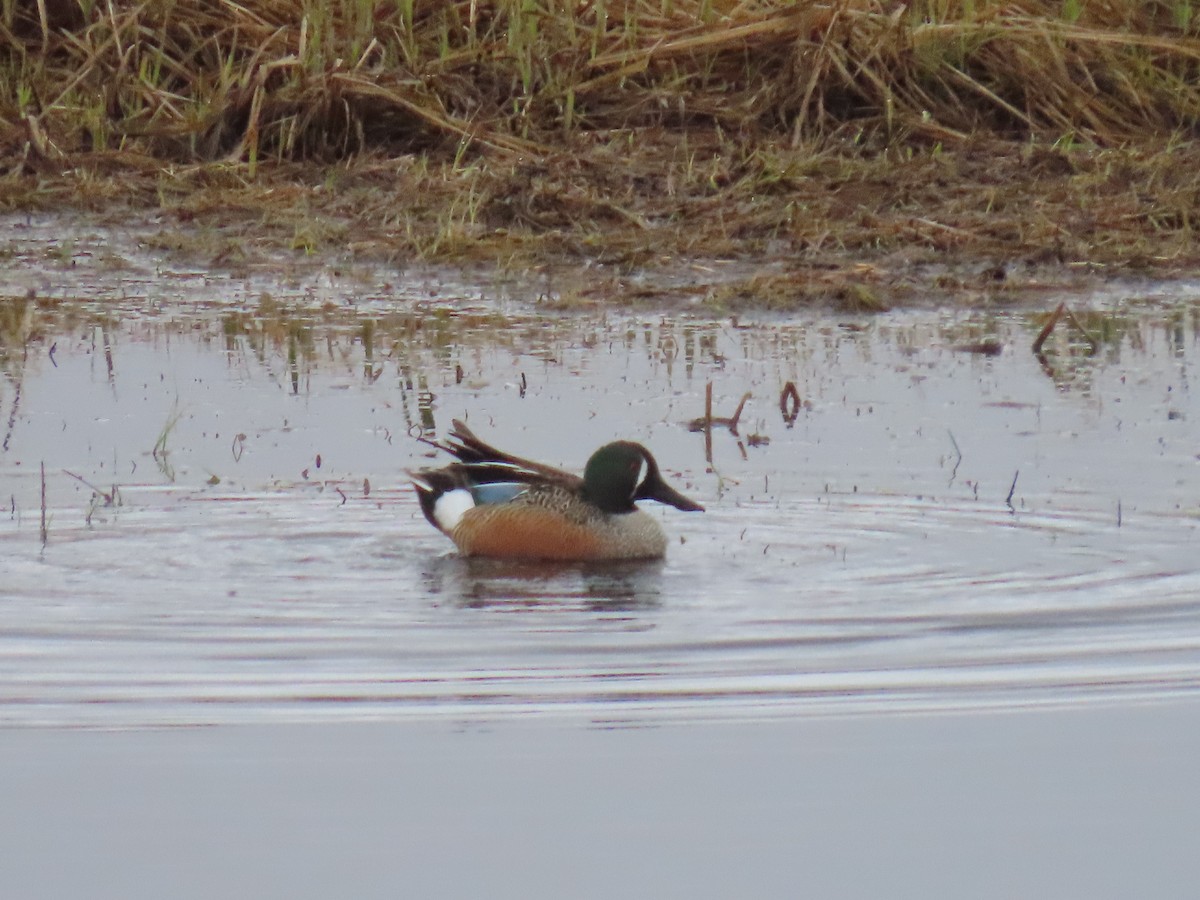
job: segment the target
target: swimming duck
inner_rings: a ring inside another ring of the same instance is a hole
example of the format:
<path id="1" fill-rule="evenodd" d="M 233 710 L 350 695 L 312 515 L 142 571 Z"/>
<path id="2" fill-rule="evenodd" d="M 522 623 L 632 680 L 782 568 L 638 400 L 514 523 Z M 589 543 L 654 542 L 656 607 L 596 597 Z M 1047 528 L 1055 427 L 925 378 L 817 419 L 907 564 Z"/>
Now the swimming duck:
<path id="1" fill-rule="evenodd" d="M 588 460 L 582 478 L 566 471 L 509 454 L 482 441 L 462 422 L 454 419 L 447 443 L 428 441 L 460 460 L 440 469 L 424 469 L 410 473 L 423 514 L 430 523 L 452 539 L 463 556 L 574 561 L 653 558 L 664 556 L 668 539 L 655 518 L 636 507 L 637 500 L 655 500 L 685 511 L 702 511 L 704 507 L 677 492 L 664 481 L 655 458 L 642 444 L 619 440 L 602 446 Z"/>

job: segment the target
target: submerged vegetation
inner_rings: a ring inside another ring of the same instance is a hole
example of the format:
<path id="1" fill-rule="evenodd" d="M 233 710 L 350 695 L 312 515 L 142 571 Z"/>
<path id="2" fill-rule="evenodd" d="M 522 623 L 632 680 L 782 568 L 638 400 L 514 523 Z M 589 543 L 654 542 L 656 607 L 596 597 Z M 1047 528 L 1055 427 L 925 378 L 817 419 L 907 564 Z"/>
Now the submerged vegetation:
<path id="1" fill-rule="evenodd" d="M 207 252 L 217 263 L 264 246 L 451 261 L 474 259 L 522 265 L 586 259 L 631 269 L 683 258 L 749 257 L 777 263 L 769 277 L 721 289 L 718 304 L 756 297 L 779 307 L 820 298 L 873 307 L 895 295 L 897 275 L 923 263 L 940 263 L 936 288 L 1019 283 L 1019 272 L 1064 266 L 1106 271 L 1195 269 L 1200 211 L 1200 18 L 1193 0 L 917 0 L 913 2 L 742 0 L 490 0 L 224 0 L 0 0 L 0 207 L 167 212 L 164 245 Z M 233 235 L 202 246 L 176 233 Z"/>

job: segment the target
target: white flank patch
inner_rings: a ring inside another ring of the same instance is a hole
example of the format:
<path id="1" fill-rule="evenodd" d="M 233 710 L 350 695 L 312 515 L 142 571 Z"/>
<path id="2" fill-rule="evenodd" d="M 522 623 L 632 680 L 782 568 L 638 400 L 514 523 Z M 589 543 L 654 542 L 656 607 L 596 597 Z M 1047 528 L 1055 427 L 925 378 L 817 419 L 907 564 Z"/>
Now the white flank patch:
<path id="1" fill-rule="evenodd" d="M 444 493 L 437 498 L 434 507 L 434 516 L 440 528 L 445 532 L 449 533 L 457 526 L 466 512 L 475 506 L 475 502 L 469 490 L 460 488 Z"/>

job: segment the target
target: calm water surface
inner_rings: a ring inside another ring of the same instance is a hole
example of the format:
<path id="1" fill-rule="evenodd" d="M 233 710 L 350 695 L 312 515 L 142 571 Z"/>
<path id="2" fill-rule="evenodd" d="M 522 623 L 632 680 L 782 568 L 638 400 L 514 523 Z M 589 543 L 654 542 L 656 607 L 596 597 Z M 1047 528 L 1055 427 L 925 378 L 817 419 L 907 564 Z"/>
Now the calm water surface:
<path id="1" fill-rule="evenodd" d="M 225 278 L 194 272 L 107 271 L 83 259 L 88 276 L 42 281 L 0 303 L 0 724 L 105 727 L 298 720 L 503 717 L 569 711 L 599 722 L 765 718 L 802 713 L 967 709 L 1192 696 L 1200 685 L 1200 586 L 1197 399 L 1190 382 L 1197 359 L 1200 291 L 1136 289 L 1069 298 L 1097 347 L 1062 322 L 1038 360 L 1029 348 L 1055 298 L 1037 308 L 732 318 L 701 311 L 655 314 L 539 308 L 536 291 L 379 274 Z M 579 470 L 593 448 L 618 436 L 647 443 L 674 484 L 707 506 L 704 515 L 654 509 L 674 541 L 663 563 L 555 567 L 462 560 L 422 519 L 404 471 L 436 461 L 418 435 L 441 436 L 456 416 L 505 449 Z M 691 432 L 711 382 L 716 414 L 726 416 L 750 393 L 738 431 Z M 780 391 L 790 380 L 804 404 L 781 411 Z M 47 541 L 41 542 L 41 464 L 45 466 Z M 1003 348 L 997 356 L 963 349 L 984 340 Z"/>

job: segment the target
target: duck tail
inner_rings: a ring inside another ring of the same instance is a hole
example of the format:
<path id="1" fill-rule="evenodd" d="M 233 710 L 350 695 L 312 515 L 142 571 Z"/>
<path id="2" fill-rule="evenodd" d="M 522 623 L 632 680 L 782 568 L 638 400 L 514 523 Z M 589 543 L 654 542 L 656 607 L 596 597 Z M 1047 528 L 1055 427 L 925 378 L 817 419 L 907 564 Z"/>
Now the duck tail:
<path id="1" fill-rule="evenodd" d="M 436 509 L 438 500 L 447 493 L 462 487 L 457 478 L 446 470 L 423 469 L 418 471 L 408 471 L 411 481 L 416 492 L 421 510 L 428 522 L 436 528 L 443 530 L 442 525 L 436 518 Z"/>

